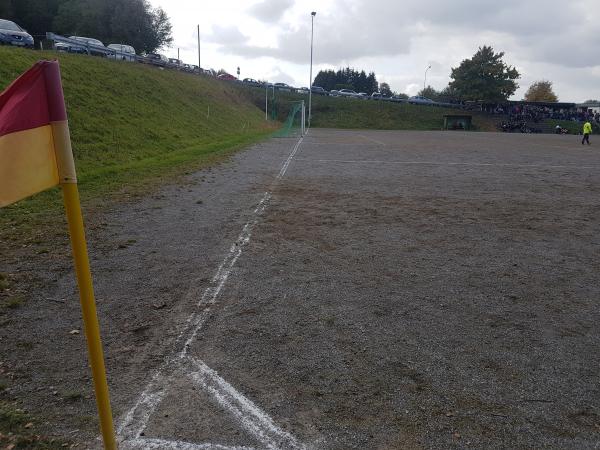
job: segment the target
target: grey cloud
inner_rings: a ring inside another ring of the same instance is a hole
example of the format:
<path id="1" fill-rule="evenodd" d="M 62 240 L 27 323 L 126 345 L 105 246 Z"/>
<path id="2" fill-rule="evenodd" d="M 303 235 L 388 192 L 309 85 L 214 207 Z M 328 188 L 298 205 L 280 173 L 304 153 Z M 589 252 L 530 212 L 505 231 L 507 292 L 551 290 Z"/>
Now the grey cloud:
<path id="1" fill-rule="evenodd" d="M 319 16 L 315 21 L 314 46 L 314 62 L 336 65 L 366 56 L 391 56 L 405 54 L 410 50 L 410 41 L 413 25 L 399 19 L 391 17 L 384 18 L 385 24 L 378 24 L 374 22 L 371 14 L 354 14 L 353 8 L 347 9 L 341 8 L 335 17 Z M 277 35 L 277 47 L 264 47 L 252 46 L 239 42 L 235 45 L 223 46 L 221 50 L 228 53 L 246 57 L 271 57 L 295 63 L 306 63 L 310 56 L 310 17 L 307 13 L 304 24 L 294 29 L 281 30 Z"/>
<path id="2" fill-rule="evenodd" d="M 213 26 L 211 34 L 204 39 L 210 42 L 215 43 L 224 46 L 237 46 L 245 43 L 249 38 L 242 33 L 241 33 L 238 28 L 233 26 L 225 27 L 217 26 Z"/>
<path id="3" fill-rule="evenodd" d="M 294 0 L 265 0 L 254 5 L 248 9 L 249 14 L 261 21 L 267 23 L 275 23 L 281 19 L 283 15 L 290 7 L 294 5 Z"/>

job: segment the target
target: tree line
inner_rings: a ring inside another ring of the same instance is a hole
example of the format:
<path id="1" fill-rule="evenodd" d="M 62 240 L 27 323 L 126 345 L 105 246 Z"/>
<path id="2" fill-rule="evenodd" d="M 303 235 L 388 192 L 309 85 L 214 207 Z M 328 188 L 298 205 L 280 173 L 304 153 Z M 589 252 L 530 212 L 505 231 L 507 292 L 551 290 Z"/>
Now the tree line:
<path id="1" fill-rule="evenodd" d="M 14 21 L 24 28 L 38 40 L 43 39 L 46 32 L 51 31 L 65 36 L 75 35 L 96 38 L 105 43 L 121 43 L 131 45 L 139 52 L 152 52 L 172 42 L 172 27 L 168 16 L 161 7 L 153 8 L 147 0 L 1 0 L 0 5 L 0 17 Z"/>
<path id="2" fill-rule="evenodd" d="M 327 91 L 345 89 L 351 89 L 357 92 L 364 92 L 370 94 L 379 90 L 379 84 L 373 71 L 368 74 L 364 70 L 358 71 L 348 67 L 337 71 L 331 70 L 320 71 L 315 78 L 313 84 L 322 87 Z"/>

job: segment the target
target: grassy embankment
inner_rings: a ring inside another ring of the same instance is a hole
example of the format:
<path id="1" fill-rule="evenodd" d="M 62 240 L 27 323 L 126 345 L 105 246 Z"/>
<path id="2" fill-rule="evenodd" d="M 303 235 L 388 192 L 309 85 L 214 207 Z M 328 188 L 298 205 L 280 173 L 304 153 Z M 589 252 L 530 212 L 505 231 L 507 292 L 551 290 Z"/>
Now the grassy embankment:
<path id="1" fill-rule="evenodd" d="M 359 100 L 339 98 L 326 98 L 318 96 L 313 96 L 313 117 L 312 126 L 317 127 L 358 129 L 362 128 L 391 130 L 395 129 L 408 130 L 439 130 L 443 129 L 444 115 L 453 114 L 469 114 L 473 116 L 473 129 L 480 131 L 496 131 L 496 119 L 481 114 L 449 108 L 401 103 Z"/>
<path id="2" fill-rule="evenodd" d="M 85 56 L 57 54 L 53 52 L 38 52 L 0 47 L 0 89 L 2 89 L 39 59 L 59 57 L 81 192 L 84 203 L 99 199 L 113 198 L 125 190 L 144 185 L 215 160 L 235 149 L 268 136 L 274 129 L 265 123 L 263 113 L 234 87 L 210 78 L 163 70 L 138 64 L 132 64 Z M 0 238 L 7 238 L 6 229 L 18 223 L 21 235 L 24 227 L 28 228 L 38 222 L 34 217 L 41 212 L 47 213 L 60 209 L 60 196 L 57 189 L 36 196 L 0 211 Z"/>
<path id="3" fill-rule="evenodd" d="M 319 128 L 363 129 L 398 130 L 418 130 L 422 131 L 443 129 L 444 116 L 448 114 L 469 114 L 473 116 L 474 130 L 483 131 L 497 131 L 498 119 L 476 112 L 467 112 L 458 109 L 390 102 L 328 97 L 313 95 L 312 100 L 312 127 Z M 304 100 L 308 106 L 308 96 L 299 94 L 279 92 L 276 95 L 279 111 L 284 116 L 279 119 L 284 120 L 291 102 Z M 248 95 L 257 106 L 264 107 L 265 99 L 265 90 L 240 87 Z M 273 95 L 270 90 L 269 96 Z"/>

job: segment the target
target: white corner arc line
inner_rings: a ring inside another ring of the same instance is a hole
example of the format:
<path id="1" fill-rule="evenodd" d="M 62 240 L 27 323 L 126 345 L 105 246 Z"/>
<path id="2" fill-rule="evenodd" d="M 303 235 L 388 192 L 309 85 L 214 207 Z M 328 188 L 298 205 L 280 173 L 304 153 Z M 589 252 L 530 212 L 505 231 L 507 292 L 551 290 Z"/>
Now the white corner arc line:
<path id="1" fill-rule="evenodd" d="M 141 437 L 152 415 L 166 394 L 168 375 L 172 375 L 182 368 L 182 364 L 188 357 L 188 349 L 208 317 L 211 307 L 215 302 L 228 279 L 236 262 L 241 255 L 243 248 L 250 240 L 252 232 L 260 217 L 265 211 L 272 196 L 271 192 L 285 175 L 304 138 L 300 137 L 275 178 L 268 191 L 263 196 L 254 211 L 253 216 L 244 226 L 239 236 L 233 244 L 198 302 L 196 311 L 188 318 L 184 327 L 177 337 L 176 342 L 184 342 L 183 348 L 173 356 L 169 356 L 153 374 L 150 381 L 143 390 L 134 404 L 124 415 L 117 429 L 121 444 L 125 449 L 128 445 L 138 447 L 143 443 L 147 444 L 152 441 Z M 254 426 L 246 429 L 251 433 L 255 431 L 258 435 L 252 435 L 270 448 L 279 448 L 276 441 L 271 441 L 269 436 L 277 437 L 277 427 L 273 428 L 270 434 L 263 431 L 275 424 L 266 414 L 256 416 L 255 412 L 260 410 L 252 403 L 253 408 L 239 408 L 231 412 L 239 421 L 243 414 L 253 411 L 253 419 L 249 423 L 256 424 L 256 417 L 262 417 L 262 427 Z M 188 447 L 191 445 L 213 445 L 211 444 L 193 444 L 176 441 L 168 441 L 176 445 L 189 446 L 187 447 L 168 447 L 186 449 L 211 447 Z M 281 431 L 291 438 L 288 442 L 293 442 L 298 446 L 285 448 L 305 448 L 290 435 Z M 227 391 L 237 392 L 232 386 L 227 383 Z M 246 399 L 241 394 L 237 393 L 239 405 L 239 399 Z M 163 440 L 154 440 L 158 442 L 168 442 Z"/>

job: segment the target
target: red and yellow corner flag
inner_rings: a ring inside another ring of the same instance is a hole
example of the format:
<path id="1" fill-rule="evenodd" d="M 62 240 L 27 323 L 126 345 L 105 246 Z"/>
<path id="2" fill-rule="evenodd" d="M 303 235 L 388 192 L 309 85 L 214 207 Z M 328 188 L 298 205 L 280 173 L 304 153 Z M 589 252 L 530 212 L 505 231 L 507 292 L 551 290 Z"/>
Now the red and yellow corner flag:
<path id="1" fill-rule="evenodd" d="M 40 61 L 10 85 L 0 96 L 0 208 L 61 183 L 72 247 L 89 357 L 93 378 L 100 423 L 105 449 L 116 450 L 116 444 L 102 347 L 80 204 L 59 66 L 57 61 Z"/>
<path id="2" fill-rule="evenodd" d="M 58 61 L 40 61 L 10 85 L 0 96 L 0 208 L 61 183 L 76 183 L 75 171 L 68 132 L 68 128 Z"/>

